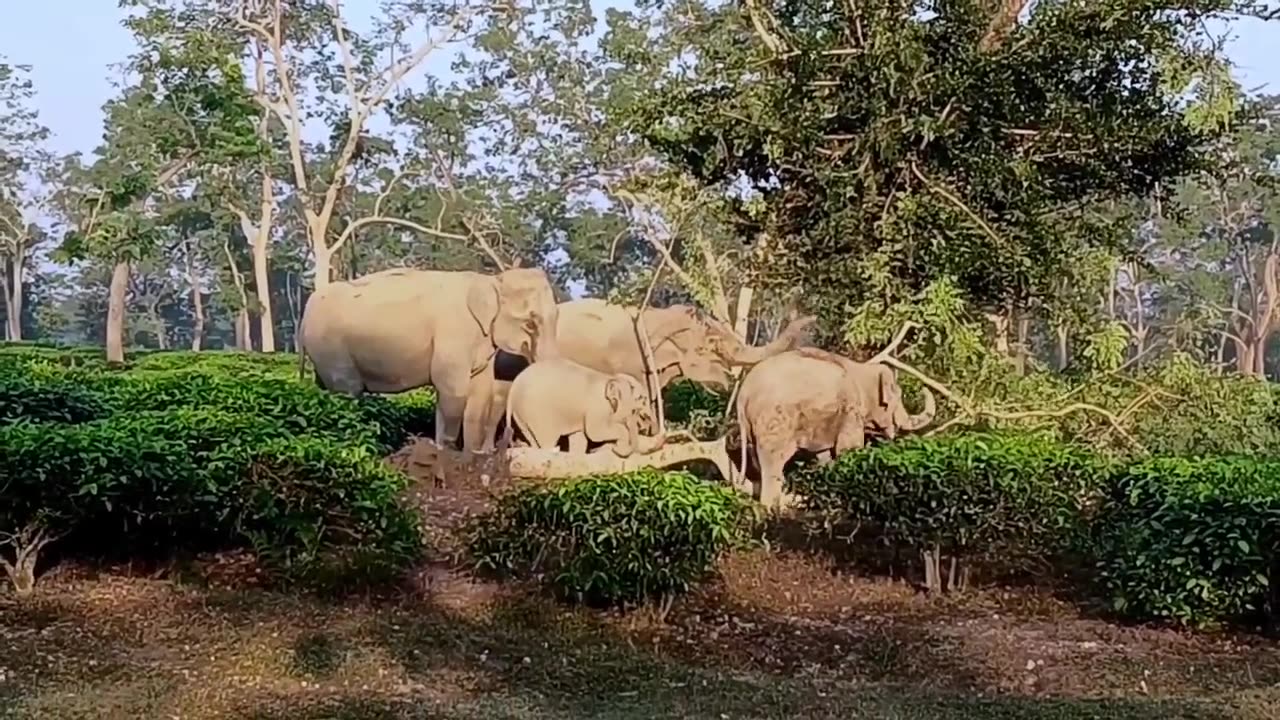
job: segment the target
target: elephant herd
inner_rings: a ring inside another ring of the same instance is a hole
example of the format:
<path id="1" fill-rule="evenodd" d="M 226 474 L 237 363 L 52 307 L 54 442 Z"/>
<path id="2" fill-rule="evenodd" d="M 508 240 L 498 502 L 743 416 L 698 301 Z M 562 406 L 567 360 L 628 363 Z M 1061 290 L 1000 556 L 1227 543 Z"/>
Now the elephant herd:
<path id="1" fill-rule="evenodd" d="M 493 275 L 465 271 L 387 270 L 320 288 L 307 300 L 300 326 L 301 363 L 310 357 L 319 386 L 343 394 L 394 393 L 430 385 L 437 391 L 435 442 L 441 446 L 460 443 L 465 451 L 493 452 L 499 423 L 506 416 L 508 434 L 517 429 L 534 447 L 555 447 L 567 436 L 570 453 L 586 453 L 588 442 L 607 443 L 618 456 L 651 452 L 664 442 L 654 417 L 651 398 L 679 377 L 716 390 L 729 389 L 735 368 L 751 368 L 738 391 L 737 407 L 745 473 L 748 445 L 755 447 L 762 503 L 781 504 L 782 467 L 798 449 L 818 453 L 821 463 L 842 450 L 861 447 L 868 432 L 890 440 L 900 431 L 918 430 L 934 418 L 934 399 L 926 390 L 924 412 L 907 414 L 893 369 L 879 364 L 863 364 L 799 343 L 812 317 L 793 320 L 770 344 L 747 346 L 730 328 L 685 306 L 635 309 L 588 298 L 557 303 L 546 273 L 536 268 L 515 268 Z"/>

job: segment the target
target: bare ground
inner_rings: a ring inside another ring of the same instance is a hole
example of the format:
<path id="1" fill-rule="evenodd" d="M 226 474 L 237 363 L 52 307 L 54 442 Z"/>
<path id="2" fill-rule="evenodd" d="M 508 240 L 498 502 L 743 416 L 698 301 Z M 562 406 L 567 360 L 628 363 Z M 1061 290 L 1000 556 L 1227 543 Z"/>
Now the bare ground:
<path id="1" fill-rule="evenodd" d="M 681 719 L 849 718 L 990 720 L 1115 718 L 1212 720 L 1280 718 L 1280 644 L 1250 635 L 1192 634 L 1157 628 L 1123 626 L 1090 617 L 1042 589 L 990 589 L 951 599 L 928 598 L 904 582 L 866 576 L 820 552 L 775 548 L 738 554 L 723 561 L 719 579 L 677 604 L 664 624 L 645 612 L 626 614 L 560 607 L 525 588 L 484 583 L 450 566 L 451 529 L 461 517 L 487 504 L 491 488 L 459 483 L 442 490 L 425 483 L 421 498 L 428 515 L 432 556 L 403 590 L 390 597 L 332 600 L 264 591 L 252 586 L 252 560 L 242 556 L 207 558 L 195 568 L 158 580 L 120 568 L 61 567 L 44 577 L 36 598 L 22 602 L 0 594 L 0 718 L 233 718 L 285 720 L 602 718 L 606 720 Z"/>

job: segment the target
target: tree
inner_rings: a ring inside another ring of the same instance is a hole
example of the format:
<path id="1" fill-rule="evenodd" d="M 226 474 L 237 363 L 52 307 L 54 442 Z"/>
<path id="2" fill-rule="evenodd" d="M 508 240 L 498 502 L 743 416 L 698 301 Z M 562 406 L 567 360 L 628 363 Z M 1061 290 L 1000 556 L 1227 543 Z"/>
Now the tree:
<path id="1" fill-rule="evenodd" d="M 52 155 L 45 145 L 50 133 L 41 123 L 34 105 L 35 90 L 29 75 L 31 67 L 7 63 L 0 55 L 0 290 L 6 310 L 5 333 L 10 340 L 21 340 L 25 289 L 30 281 L 28 274 L 33 251 L 47 236 L 35 220 L 50 198 L 49 186 Z"/>
<path id="2" fill-rule="evenodd" d="M 903 3 L 892 0 L 851 3 L 801 2 L 659 6 L 644 30 L 677 45 L 682 63 L 655 91 L 637 96 L 627 109 L 629 128 L 652 144 L 663 160 L 726 197 L 741 197 L 735 209 L 740 236 L 752 240 L 753 274 L 770 287 L 798 287 L 835 333 L 855 307 L 905 302 L 938 281 L 950 278 L 970 302 L 1000 320 L 1005 344 L 1018 312 L 1046 303 L 1082 248 L 1120 252 L 1131 231 L 1096 212 L 1104 203 L 1144 198 L 1159 184 L 1202 167 L 1197 149 L 1206 137 L 1167 88 L 1172 75 L 1161 58 L 1195 47 L 1203 20 L 1233 5 L 1205 0 L 1135 0 L 1009 2 Z"/>
<path id="3" fill-rule="evenodd" d="M 106 332 L 107 359 L 122 362 L 126 299 L 131 264 L 145 259 L 155 252 L 163 234 L 156 221 L 156 192 L 168 187 L 197 163 L 230 164 L 239 159 L 260 156 L 262 149 L 257 133 L 257 107 L 247 94 L 235 44 L 217 32 L 194 30 L 177 39 L 147 17 L 126 19 L 141 47 L 129 64 L 138 81 L 122 91 L 122 96 L 107 103 L 104 142 L 97 152 L 98 159 L 86 169 L 76 158 L 65 167 L 72 180 L 61 207 L 75 229 L 64 240 L 61 253 L 66 259 L 99 258 L 113 262 Z"/>
<path id="4" fill-rule="evenodd" d="M 1165 266 L 1167 275 L 1220 318 L 1217 331 L 1223 343 L 1230 342 L 1239 373 L 1262 377 L 1265 373 L 1265 348 L 1280 322 L 1280 172 L 1276 167 L 1280 156 L 1280 96 L 1262 96 L 1246 104 L 1239 124 L 1206 151 L 1216 161 L 1178 186 L 1181 212 L 1163 219 L 1159 226 L 1169 250 Z"/>

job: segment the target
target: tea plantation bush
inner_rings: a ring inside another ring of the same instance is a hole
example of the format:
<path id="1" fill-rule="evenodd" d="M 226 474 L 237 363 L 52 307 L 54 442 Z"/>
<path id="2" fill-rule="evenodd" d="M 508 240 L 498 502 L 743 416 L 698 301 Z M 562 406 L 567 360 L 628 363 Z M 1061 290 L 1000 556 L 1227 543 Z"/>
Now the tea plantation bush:
<path id="1" fill-rule="evenodd" d="M 580 478 L 548 486 L 531 486 L 501 498 L 493 511 L 478 518 L 469 529 L 469 547 L 477 567 L 505 574 L 540 575 L 563 595 L 590 603 L 622 603 L 676 595 L 710 573 L 716 558 L 724 551 L 747 538 L 753 516 L 750 503 L 733 490 L 706 483 L 686 473 L 643 471 L 621 475 Z"/>
<path id="2" fill-rule="evenodd" d="M 1264 614 L 1275 617 L 1280 593 L 1280 462 L 1245 458 L 1160 458 L 1132 464 L 1117 471 L 1107 502 L 1094 525 L 1098 580 L 1117 611 L 1136 617 L 1167 619 L 1192 626 Z"/>
<path id="3" fill-rule="evenodd" d="M 803 496 L 805 505 L 812 510 L 842 513 L 878 528 L 885 540 L 939 558 L 1000 558 L 1003 562 L 1051 555 L 1070 548 L 1073 539 L 1084 532 L 1084 507 L 1102 491 L 1106 478 L 1106 464 L 1089 452 L 1059 443 L 1043 435 L 973 433 L 928 439 L 909 438 L 844 455 L 825 467 L 813 467 L 796 475 L 790 485 Z"/>
<path id="4" fill-rule="evenodd" d="M 246 359 L 198 362 L 188 369 L 108 371 L 96 369 L 66 368 L 46 363 L 25 363 L 0 368 L 0 423 L 21 418 L 50 421 L 79 422 L 109 416 L 116 413 L 187 408 L 217 409 L 272 418 L 293 433 L 323 434 L 352 442 L 370 442 L 385 451 L 398 449 L 411 434 L 425 434 L 434 420 L 434 396 L 428 389 L 388 397 L 368 396 L 354 399 L 330 393 L 310 384 L 302 384 L 262 371 Z M 194 355 L 216 355 L 212 353 L 190 353 Z"/>
<path id="5" fill-rule="evenodd" d="M 0 358 L 0 538 L 14 538 L 5 548 L 11 575 L 32 574 L 17 561 L 53 537 L 68 551 L 84 548 L 127 554 L 251 547 L 280 580 L 351 580 L 356 572 L 368 580 L 384 578 L 419 552 L 418 518 L 398 500 L 408 478 L 388 467 L 380 457 L 403 442 L 408 434 L 425 431 L 434 414 L 433 395 L 423 391 L 392 397 L 346 398 L 288 378 L 275 360 L 261 361 L 249 355 L 176 353 L 143 358 L 151 368 L 123 370 L 61 362 L 55 351 L 16 352 L 9 346 Z M 31 577 L 15 578 L 16 584 L 29 586 Z"/>

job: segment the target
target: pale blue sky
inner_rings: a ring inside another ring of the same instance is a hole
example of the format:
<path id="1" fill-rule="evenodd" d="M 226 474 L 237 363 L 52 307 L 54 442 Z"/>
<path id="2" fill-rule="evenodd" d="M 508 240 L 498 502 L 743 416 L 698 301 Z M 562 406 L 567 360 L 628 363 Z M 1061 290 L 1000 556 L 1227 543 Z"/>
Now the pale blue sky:
<path id="1" fill-rule="evenodd" d="M 123 60 L 131 49 L 131 37 L 119 24 L 122 14 L 114 0 L 47 0 L 32 2 L 7 1 L 4 22 L 0 24 L 0 51 L 10 62 L 33 65 L 42 119 L 54 133 L 55 150 L 91 152 L 101 139 L 101 105 L 114 93 L 108 65 Z M 1280 22 L 1264 23 L 1248 19 L 1232 27 L 1237 39 L 1231 44 L 1231 56 L 1247 89 L 1265 85 L 1267 92 L 1280 93 Z M 377 8 L 377 0 L 346 0 L 346 10 L 352 19 L 367 17 Z M 447 72 L 447 58 L 440 56 L 428 62 L 426 72 Z M 602 15 L 605 7 L 625 4 L 617 1 L 596 2 L 597 15 Z"/>

